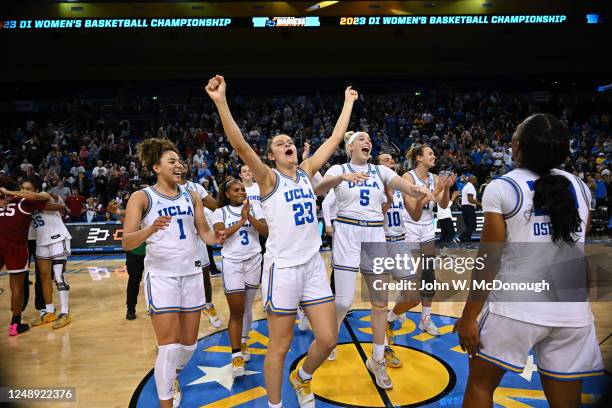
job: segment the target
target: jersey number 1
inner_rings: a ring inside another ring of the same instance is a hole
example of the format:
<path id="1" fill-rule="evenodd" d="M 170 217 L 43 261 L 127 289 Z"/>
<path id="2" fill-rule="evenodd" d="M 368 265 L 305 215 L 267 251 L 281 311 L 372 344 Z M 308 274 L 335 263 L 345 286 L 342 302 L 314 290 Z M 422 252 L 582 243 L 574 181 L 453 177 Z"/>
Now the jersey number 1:
<path id="1" fill-rule="evenodd" d="M 186 236 L 184 232 L 183 220 L 181 219 L 177 219 L 177 220 L 179 227 L 179 233 L 180 231 L 179 239 L 181 240 L 186 239 Z"/>

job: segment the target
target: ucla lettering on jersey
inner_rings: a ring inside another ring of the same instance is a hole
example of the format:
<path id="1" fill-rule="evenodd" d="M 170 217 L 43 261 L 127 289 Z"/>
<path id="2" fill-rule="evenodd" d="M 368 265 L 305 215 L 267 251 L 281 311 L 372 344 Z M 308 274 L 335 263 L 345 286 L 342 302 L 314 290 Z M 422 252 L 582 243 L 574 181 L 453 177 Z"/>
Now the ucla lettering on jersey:
<path id="1" fill-rule="evenodd" d="M 145 257 L 145 273 L 161 276 L 184 276 L 200 272 L 200 261 L 197 249 L 197 242 L 199 238 L 195 227 L 194 204 L 188 189 L 177 185 L 177 194 L 172 197 L 160 193 L 155 187 L 151 186 L 143 189 L 148 199 L 148 209 L 141 223 L 142 228 L 150 225 L 160 216 L 171 216 L 170 225 L 164 230 L 159 230 L 147 239 L 147 253 Z"/>
<path id="2" fill-rule="evenodd" d="M 337 215 L 336 222 L 343 222 L 358 225 L 382 226 L 384 216 L 382 212 L 382 205 L 386 200 L 385 189 L 385 185 L 390 179 L 396 175 L 393 171 L 385 167 L 369 164 L 362 166 L 358 166 L 348 163 L 341 165 L 335 165 L 327 172 L 333 176 L 337 176 L 349 172 L 353 173 L 362 172 L 368 175 L 368 179 L 356 183 L 352 182 L 343 181 L 334 188 L 338 210 Z"/>
<path id="3" fill-rule="evenodd" d="M 243 226 L 226 240 L 221 251 L 223 258 L 235 260 L 246 260 L 261 252 L 261 246 L 259 242 L 259 234 L 255 228 L 247 221 Z M 213 214 L 213 224 L 222 223 L 228 228 L 239 222 L 242 218 L 241 213 L 243 206 L 234 206 L 228 205 L 216 210 Z M 249 211 L 255 219 L 260 219 L 264 218 L 260 208 L 251 206 Z"/>
<path id="4" fill-rule="evenodd" d="M 295 266 L 305 263 L 318 253 L 321 243 L 321 239 L 318 229 L 316 209 L 316 199 L 312 185 L 308 175 L 304 170 L 298 168 L 295 180 L 273 168 L 276 180 L 273 190 L 261 199 L 263 214 L 268 224 L 269 233 L 266 245 L 266 256 L 273 258 L 276 266 L 281 268 Z"/>

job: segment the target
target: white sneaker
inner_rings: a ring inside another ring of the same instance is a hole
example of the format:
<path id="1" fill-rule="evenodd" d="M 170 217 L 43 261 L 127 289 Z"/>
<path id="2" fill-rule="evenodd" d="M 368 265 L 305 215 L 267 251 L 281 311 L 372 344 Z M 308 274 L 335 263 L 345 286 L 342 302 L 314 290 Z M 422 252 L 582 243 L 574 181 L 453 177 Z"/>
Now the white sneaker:
<path id="1" fill-rule="evenodd" d="M 424 331 L 433 336 L 439 336 L 440 334 L 439 330 L 433 321 L 432 321 L 430 316 L 426 316 L 426 318 L 425 319 L 421 319 L 418 326 L 421 331 Z"/>
<path id="2" fill-rule="evenodd" d="M 174 388 L 173 403 L 173 408 L 177 408 L 181 406 L 180 405 L 182 398 L 182 394 L 179 383 L 178 379 L 175 379 L 174 385 L 173 390 Z"/>
<path id="3" fill-rule="evenodd" d="M 231 362 L 232 368 L 232 374 L 233 378 L 242 377 L 240 376 L 245 376 L 245 362 L 243 358 L 244 357 L 234 357 Z"/>
<path id="4" fill-rule="evenodd" d="M 249 362 L 251 359 L 251 354 L 248 350 L 247 344 L 246 343 L 242 343 L 241 346 L 241 351 L 243 359 L 245 362 Z"/>
<path id="5" fill-rule="evenodd" d="M 211 304 L 210 306 L 202 310 L 202 313 L 208 317 L 210 323 L 214 328 L 218 328 L 221 327 L 222 322 L 216 311 L 215 307 Z"/>
<path id="6" fill-rule="evenodd" d="M 390 378 L 387 372 L 385 358 L 379 362 L 377 362 L 370 357 L 366 361 L 366 366 L 371 373 L 374 374 L 377 386 L 383 389 L 391 389 L 393 386 Z"/>
<path id="7" fill-rule="evenodd" d="M 329 361 L 335 361 L 336 359 L 336 348 L 334 348 L 332 352 L 330 354 L 327 359 Z"/>
<path id="8" fill-rule="evenodd" d="M 300 378 L 298 372 L 297 368 L 290 373 L 290 382 L 296 393 L 296 395 L 300 408 L 315 408 L 315 400 L 314 395 L 311 389 L 311 380 L 304 381 Z"/>

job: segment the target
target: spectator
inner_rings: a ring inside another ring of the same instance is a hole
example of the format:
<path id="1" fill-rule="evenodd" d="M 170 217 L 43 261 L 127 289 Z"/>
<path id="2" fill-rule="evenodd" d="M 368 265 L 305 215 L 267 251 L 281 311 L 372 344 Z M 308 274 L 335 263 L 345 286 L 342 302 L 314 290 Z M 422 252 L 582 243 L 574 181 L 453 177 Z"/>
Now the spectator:
<path id="1" fill-rule="evenodd" d="M 70 194 L 70 190 L 69 188 L 64 186 L 64 182 L 61 179 L 56 182 L 56 186 L 50 189 L 49 193 L 57 194 L 55 195 L 59 196 L 65 203 L 67 198 Z"/>
<path id="2" fill-rule="evenodd" d="M 66 203 L 66 207 L 68 208 L 71 222 L 82 222 L 83 218 L 83 214 L 86 212 L 85 203 L 85 198 L 79 194 L 77 188 L 72 188 L 72 194 L 67 197 L 65 201 Z"/>
<path id="3" fill-rule="evenodd" d="M 90 193 L 89 182 L 86 176 L 84 171 L 81 172 L 79 172 L 77 178 L 73 184 L 74 185 L 72 186 L 77 188 L 80 195 L 87 197 L 89 197 Z"/>
<path id="4" fill-rule="evenodd" d="M 471 242 L 473 233 L 476 229 L 476 207 L 480 205 L 476 197 L 476 191 L 475 186 L 477 183 L 477 177 L 470 175 L 467 182 L 461 191 L 461 208 L 465 229 L 461 236 L 461 241 L 466 242 Z"/>

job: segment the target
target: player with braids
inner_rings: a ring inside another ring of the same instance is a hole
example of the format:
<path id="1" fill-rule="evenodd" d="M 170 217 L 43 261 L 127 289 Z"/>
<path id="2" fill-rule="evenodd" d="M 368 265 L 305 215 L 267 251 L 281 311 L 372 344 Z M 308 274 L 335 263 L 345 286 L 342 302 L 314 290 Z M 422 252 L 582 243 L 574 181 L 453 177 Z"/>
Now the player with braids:
<path id="1" fill-rule="evenodd" d="M 576 259 L 576 250 L 583 252 L 585 239 L 590 223 L 590 192 L 586 184 L 575 175 L 556 168 L 565 161 L 569 153 L 569 134 L 564 124 L 557 118 L 548 114 L 535 114 L 525 119 L 517 128 L 512 138 L 512 155 L 517 168 L 490 183 L 484 192 L 482 203 L 485 218 L 478 256 L 487 258 L 481 275 L 472 273 L 473 279 L 499 279 L 503 282 L 537 281 L 540 277 L 557 282 L 562 281 L 563 263 L 558 259 L 567 259 L 568 249 Z M 507 371 L 522 372 L 531 349 L 535 354 L 545 395 L 551 407 L 581 407 L 582 379 L 604 374 L 602 356 L 597 340 L 590 304 L 584 287 L 573 291 L 559 290 L 553 294 L 561 300 L 552 303 L 549 298 L 538 301 L 522 302 L 499 291 L 483 292 L 480 297 L 472 294 L 455 326 L 461 347 L 469 356 L 469 376 L 462 407 L 493 407 L 493 393 Z M 582 277 L 576 263 L 572 263 L 566 275 L 586 282 L 586 272 Z M 563 292 L 582 292 L 578 298 L 565 299 Z"/>

